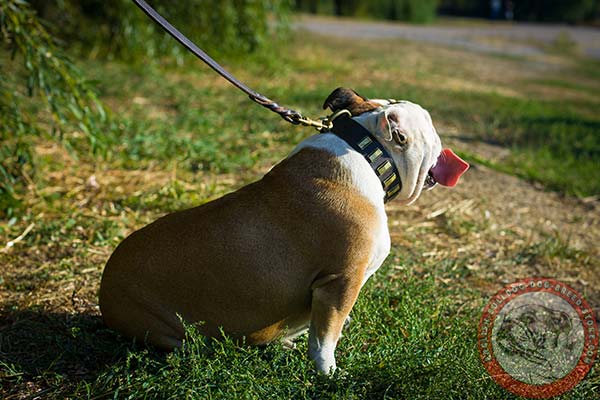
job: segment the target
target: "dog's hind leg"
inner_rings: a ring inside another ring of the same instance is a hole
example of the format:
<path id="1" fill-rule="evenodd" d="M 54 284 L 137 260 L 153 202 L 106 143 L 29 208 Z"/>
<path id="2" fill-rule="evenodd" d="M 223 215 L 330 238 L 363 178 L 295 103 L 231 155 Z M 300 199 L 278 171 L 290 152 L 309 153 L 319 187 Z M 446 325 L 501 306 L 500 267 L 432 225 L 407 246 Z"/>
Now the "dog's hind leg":
<path id="1" fill-rule="evenodd" d="M 362 273 L 351 273 L 347 275 L 331 275 L 317 281 L 313 288 L 311 314 L 311 321 L 309 331 L 309 355 L 315 363 L 318 370 L 326 374 L 330 374 L 336 369 L 336 365 L 334 352 L 344 324 L 358 296 L 362 282 Z"/>
<path id="2" fill-rule="evenodd" d="M 285 336 L 281 339 L 283 346 L 289 349 L 295 349 L 296 347 L 294 340 L 308 331 L 309 327 L 308 321 L 306 324 L 292 329 L 290 329 L 286 332 Z"/>

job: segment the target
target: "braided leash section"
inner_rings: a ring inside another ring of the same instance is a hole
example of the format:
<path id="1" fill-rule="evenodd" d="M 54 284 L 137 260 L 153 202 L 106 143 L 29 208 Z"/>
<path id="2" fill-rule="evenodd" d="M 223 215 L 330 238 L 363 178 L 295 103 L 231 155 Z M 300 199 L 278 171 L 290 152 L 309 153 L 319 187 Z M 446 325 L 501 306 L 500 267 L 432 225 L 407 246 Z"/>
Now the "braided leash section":
<path id="1" fill-rule="evenodd" d="M 260 94 L 257 93 L 253 95 L 249 95 L 250 99 L 261 105 L 269 110 L 278 114 L 285 120 L 295 125 L 300 124 L 304 118 L 300 113 L 296 111 L 282 106 L 275 102 Z"/>

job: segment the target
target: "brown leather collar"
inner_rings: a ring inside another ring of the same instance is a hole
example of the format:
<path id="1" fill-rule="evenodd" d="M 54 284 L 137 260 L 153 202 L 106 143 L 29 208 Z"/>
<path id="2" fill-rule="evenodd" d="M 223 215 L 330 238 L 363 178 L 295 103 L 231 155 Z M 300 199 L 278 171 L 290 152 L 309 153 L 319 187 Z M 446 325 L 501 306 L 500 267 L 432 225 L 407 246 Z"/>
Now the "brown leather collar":
<path id="1" fill-rule="evenodd" d="M 333 125 L 331 132 L 345 141 L 355 150 L 363 155 L 379 179 L 386 194 L 383 202 L 388 202 L 397 196 L 402 188 L 402 182 L 396 166 L 392 157 L 382 144 L 366 129 L 362 125 L 355 121 L 348 114 L 343 114 L 333 120 Z"/>

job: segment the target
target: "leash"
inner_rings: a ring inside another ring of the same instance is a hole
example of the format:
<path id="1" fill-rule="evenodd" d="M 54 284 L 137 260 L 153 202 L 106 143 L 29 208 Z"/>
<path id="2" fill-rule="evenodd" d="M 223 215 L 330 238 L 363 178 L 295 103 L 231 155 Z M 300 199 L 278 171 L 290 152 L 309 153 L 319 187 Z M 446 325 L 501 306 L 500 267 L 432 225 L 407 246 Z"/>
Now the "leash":
<path id="1" fill-rule="evenodd" d="M 218 63 L 172 25 L 144 0 L 132 0 L 142 11 L 188 50 L 228 81 L 240 90 L 248 95 L 251 100 L 279 115 L 285 120 L 295 125 L 311 126 L 322 132 L 330 130 L 332 126 L 331 121 L 326 118 L 318 120 L 314 120 L 306 117 L 296 111 L 280 105 L 261 94 L 253 90 L 237 79 L 227 71 Z"/>
<path id="2" fill-rule="evenodd" d="M 331 132 L 347 142 L 358 152 L 363 155 L 379 179 L 385 192 L 385 203 L 398 195 L 402 187 L 399 173 L 392 157 L 371 133 L 351 118 L 351 113 L 345 109 L 338 110 L 328 117 L 315 120 L 306 117 L 296 111 L 280 105 L 252 89 L 237 79 L 172 25 L 144 0 L 132 0 L 136 5 L 150 18 L 182 45 L 216 72 L 240 90 L 248 95 L 251 100 L 279 115 L 286 121 L 296 125 L 312 126 L 322 133 Z M 397 102 L 389 99 L 390 103 Z"/>

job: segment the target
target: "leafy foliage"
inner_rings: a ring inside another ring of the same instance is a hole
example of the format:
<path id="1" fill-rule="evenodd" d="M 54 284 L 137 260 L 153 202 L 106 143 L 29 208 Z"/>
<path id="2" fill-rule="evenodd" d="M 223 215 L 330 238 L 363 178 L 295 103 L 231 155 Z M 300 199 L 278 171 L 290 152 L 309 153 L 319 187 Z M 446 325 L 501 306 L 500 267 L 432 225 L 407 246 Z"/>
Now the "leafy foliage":
<path id="1" fill-rule="evenodd" d="M 515 6 L 514 10 L 516 19 L 522 20 L 545 21 L 563 21 L 571 23 L 580 22 L 592 17 L 598 6 L 598 2 L 594 0 L 519 0 L 514 2 Z"/>
<path id="2" fill-rule="evenodd" d="M 11 53 L 10 62 L 5 55 L 4 60 L 9 66 L 0 70 L 1 93 L 0 100 L 0 138 L 2 142 L 0 152 L 3 156 L 0 160 L 0 214 L 11 214 L 14 206 L 18 204 L 15 195 L 14 185 L 21 183 L 29 171 L 33 168 L 30 147 L 32 143 L 32 136 L 39 136 L 42 131 L 41 126 L 50 127 L 53 134 L 71 148 L 75 148 L 83 135 L 90 150 L 94 152 L 104 149 L 106 145 L 101 126 L 106 120 L 106 115 L 89 82 L 86 82 L 81 73 L 59 48 L 56 41 L 42 24 L 26 1 L 20 0 L 1 0 L 0 5 L 0 27 L 1 39 Z M 46 114 L 37 120 L 32 114 L 30 105 L 24 106 L 27 97 L 34 97 L 42 102 Z M 12 64 L 19 60 L 22 64 L 21 70 Z M 13 76 L 16 71 L 24 71 L 24 76 Z M 21 87 L 24 79 L 26 88 Z"/>
<path id="3" fill-rule="evenodd" d="M 40 1 L 0 0 L 0 38 L 10 54 L 0 52 L 0 60 L 7 65 L 0 72 L 0 156 L 0 216 L 11 216 L 19 205 L 18 193 L 35 170 L 30 150 L 36 136 L 50 134 L 75 154 L 106 154 L 118 135 L 114 124 L 110 124 L 93 88 L 94 82 L 88 82 L 62 49 L 68 47 L 72 56 L 76 50 L 91 57 L 116 58 L 131 61 L 152 60 L 167 56 L 178 63 L 183 63 L 185 50 L 151 21 L 129 0 L 88 1 L 62 0 Z M 284 0 L 229 0 L 218 2 L 203 0 L 192 0 L 184 2 L 155 1 L 156 8 L 177 26 L 189 28 L 187 33 L 205 49 L 210 52 L 238 56 L 269 47 L 284 29 L 287 4 Z"/>
<path id="4" fill-rule="evenodd" d="M 367 2 L 363 2 L 354 0 L 348 1 L 329 1 L 301 0 L 296 2 L 297 9 L 305 11 L 332 13 L 345 16 L 367 16 L 382 19 L 407 21 L 419 23 L 431 22 L 435 17 L 438 0 L 378 0 Z"/>
<path id="5" fill-rule="evenodd" d="M 431 22 L 435 17 L 438 0 L 377 0 L 379 1 L 369 2 L 369 6 L 368 10 L 369 14 L 384 19 L 401 20 L 419 23 Z"/>
<path id="6" fill-rule="evenodd" d="M 31 159 L 32 158 L 29 145 L 24 138 L 27 132 L 28 124 L 24 121 L 24 117 L 16 101 L 15 94 L 7 90 L 6 82 L 2 80 L 2 72 L 0 72 L 0 122 L 2 125 L 0 132 L 0 216 L 3 210 L 11 210 L 18 207 L 18 202 L 15 196 L 14 185 L 27 174 L 26 169 L 32 166 Z"/>
<path id="7" fill-rule="evenodd" d="M 296 9 L 306 12 L 332 14 L 344 16 L 358 16 L 373 17 L 383 19 L 407 21 L 421 23 L 432 21 L 437 13 L 464 16 L 473 16 L 487 18 L 491 17 L 490 0 L 376 0 L 367 2 L 355 0 L 296 0 Z M 506 9 L 509 3 L 514 10 L 514 18 L 518 20 L 543 21 L 557 21 L 575 23 L 586 21 L 592 21 L 600 16 L 600 0 L 515 0 L 511 2 L 502 1 L 501 5 Z"/>
<path id="8" fill-rule="evenodd" d="M 38 0 L 31 2 L 43 18 L 62 28 L 55 33 L 71 45 L 78 46 L 79 50 L 94 57 L 118 58 L 131 61 L 142 61 L 147 62 L 148 58 L 174 57 L 179 63 L 183 62 L 186 51 L 159 27 L 148 19 L 134 4 L 131 0 L 90 0 L 83 2 L 75 0 Z M 147 1 L 174 25 L 201 47 L 212 54 L 231 57 L 245 55 L 256 50 L 264 48 L 277 41 L 278 35 L 285 31 L 287 4 L 285 0 L 226 0 L 217 2 L 210 0 L 191 0 L 175 2 L 166 0 Z"/>

